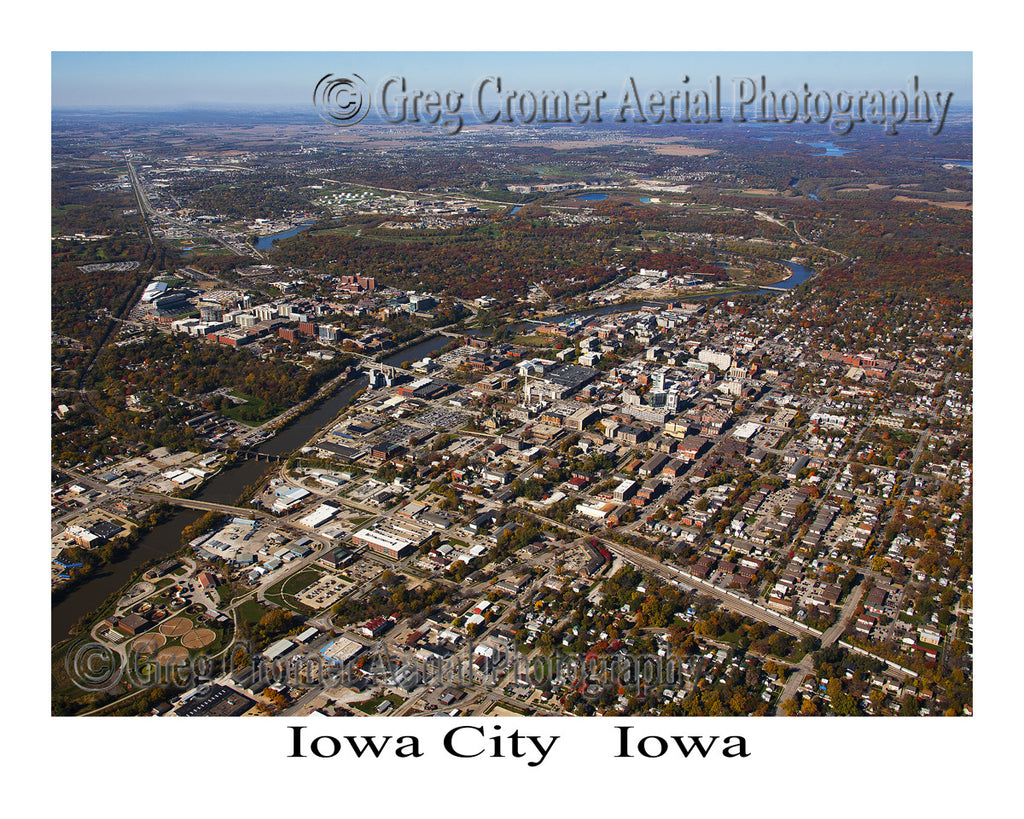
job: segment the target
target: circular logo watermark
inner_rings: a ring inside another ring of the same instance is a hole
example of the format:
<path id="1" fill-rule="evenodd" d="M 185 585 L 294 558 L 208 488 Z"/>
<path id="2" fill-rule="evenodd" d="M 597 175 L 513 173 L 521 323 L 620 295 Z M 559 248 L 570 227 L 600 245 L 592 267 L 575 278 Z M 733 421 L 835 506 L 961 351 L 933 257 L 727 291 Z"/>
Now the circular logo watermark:
<path id="1" fill-rule="evenodd" d="M 370 109 L 370 96 L 365 82 L 361 76 L 353 73 L 350 77 L 336 77 L 332 74 L 328 73 L 317 82 L 313 94 L 313 101 L 321 118 L 326 122 L 336 126 L 345 127 L 356 124 L 364 119 Z"/>
<path id="2" fill-rule="evenodd" d="M 65 660 L 66 669 L 73 684 L 82 690 L 92 692 L 103 691 L 115 684 L 121 679 L 123 672 L 122 664 L 119 655 L 111 648 L 98 642 L 87 642 L 80 645 L 66 655 Z"/>

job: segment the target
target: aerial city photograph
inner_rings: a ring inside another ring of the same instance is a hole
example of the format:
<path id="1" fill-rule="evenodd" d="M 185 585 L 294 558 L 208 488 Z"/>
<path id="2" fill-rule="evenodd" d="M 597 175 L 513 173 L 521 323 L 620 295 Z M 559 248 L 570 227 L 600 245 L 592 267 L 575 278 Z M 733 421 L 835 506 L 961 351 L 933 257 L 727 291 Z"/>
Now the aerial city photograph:
<path id="1" fill-rule="evenodd" d="M 520 717 L 611 717 L 606 731 L 637 717 L 835 717 L 972 717 L 974 708 L 973 427 L 973 149 L 971 52 L 613 52 L 53 52 L 50 127 L 50 710 L 51 716 L 278 716 L 302 726 L 301 717 L 486 717 L 486 726 Z M 638 754 L 624 728 L 611 745 Z M 554 742 L 523 749 L 543 761 Z"/>

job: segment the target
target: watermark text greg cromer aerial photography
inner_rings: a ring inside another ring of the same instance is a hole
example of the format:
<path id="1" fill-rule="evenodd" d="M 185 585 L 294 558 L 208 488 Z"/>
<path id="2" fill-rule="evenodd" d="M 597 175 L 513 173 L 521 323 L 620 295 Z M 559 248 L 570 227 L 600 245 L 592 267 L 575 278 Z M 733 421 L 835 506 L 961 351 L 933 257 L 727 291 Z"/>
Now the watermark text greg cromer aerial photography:
<path id="1" fill-rule="evenodd" d="M 619 92 L 593 89 L 524 90 L 498 75 L 487 75 L 474 82 L 469 92 L 423 88 L 405 76 L 392 74 L 382 79 L 372 93 L 362 75 L 339 76 L 329 73 L 318 79 L 312 96 L 324 120 L 338 126 L 356 125 L 373 109 L 382 121 L 394 124 L 411 123 L 437 124 L 443 133 L 460 133 L 471 111 L 470 123 L 538 125 L 574 124 L 595 126 L 606 121 L 657 124 L 697 123 L 816 124 L 827 126 L 831 133 L 848 134 L 858 122 L 883 125 L 886 134 L 895 134 L 904 123 L 928 123 L 933 134 L 942 132 L 954 92 L 924 89 L 917 74 L 906 80 L 906 88 L 832 91 L 816 88 L 806 81 L 795 89 L 771 87 L 765 76 L 723 78 L 715 74 L 700 85 L 686 75 L 673 87 L 647 89 L 632 76 L 626 78 Z M 730 101 L 723 94 L 723 85 L 732 92 Z"/>

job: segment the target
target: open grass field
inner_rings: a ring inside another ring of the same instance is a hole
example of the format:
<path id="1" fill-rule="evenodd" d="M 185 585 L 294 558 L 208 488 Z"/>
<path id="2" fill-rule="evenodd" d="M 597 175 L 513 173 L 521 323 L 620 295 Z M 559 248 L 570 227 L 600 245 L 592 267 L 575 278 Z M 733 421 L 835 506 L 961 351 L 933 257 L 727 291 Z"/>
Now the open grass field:
<path id="1" fill-rule="evenodd" d="M 255 624 L 268 612 L 268 609 L 262 606 L 259 602 L 254 599 L 250 599 L 238 605 L 235 610 L 238 616 L 239 620 Z"/>
<path id="2" fill-rule="evenodd" d="M 243 399 L 246 403 L 234 404 L 229 408 L 223 411 L 223 415 L 238 422 L 253 427 L 258 426 L 264 421 L 256 420 L 246 420 L 240 417 L 240 412 L 243 407 L 248 407 L 253 409 L 258 413 L 258 417 L 264 420 L 265 410 L 265 402 L 261 399 L 255 398 L 241 394 L 232 393 L 233 397 Z"/>
<path id="3" fill-rule="evenodd" d="M 654 148 L 655 153 L 672 156 L 703 156 L 717 153 L 716 149 L 700 148 L 695 146 L 676 143 L 660 144 Z"/>
<path id="4" fill-rule="evenodd" d="M 266 600 L 301 614 L 307 614 L 313 611 L 298 601 L 295 596 L 316 581 L 322 574 L 318 569 L 306 568 L 273 585 L 265 594 Z"/>
<path id="5" fill-rule="evenodd" d="M 899 195 L 893 197 L 893 201 L 897 201 L 926 204 L 941 208 L 959 210 L 971 210 L 973 206 L 971 202 L 965 201 L 936 201 L 920 198 L 916 198 Z"/>

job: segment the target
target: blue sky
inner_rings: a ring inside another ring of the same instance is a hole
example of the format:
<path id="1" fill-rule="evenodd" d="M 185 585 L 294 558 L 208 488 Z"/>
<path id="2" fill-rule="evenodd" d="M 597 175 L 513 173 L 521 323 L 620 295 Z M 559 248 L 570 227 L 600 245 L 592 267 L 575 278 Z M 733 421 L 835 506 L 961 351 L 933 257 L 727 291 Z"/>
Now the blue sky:
<path id="1" fill-rule="evenodd" d="M 700 87 L 714 74 L 727 83 L 735 76 L 766 77 L 769 87 L 799 89 L 805 81 L 815 90 L 906 88 L 907 77 L 918 74 L 923 88 L 953 92 L 959 103 L 971 99 L 972 59 L 970 52 L 489 52 L 54 52 L 52 56 L 52 107 L 63 108 L 110 106 L 128 108 L 150 107 L 169 108 L 196 105 L 309 105 L 315 82 L 325 74 L 359 73 L 371 87 L 390 74 L 404 75 L 415 88 L 467 90 L 481 77 L 495 74 L 519 88 L 600 89 L 618 93 L 626 77 L 633 76 L 642 87 L 667 89 L 679 87 L 683 76 L 690 76 L 689 87 Z"/>

